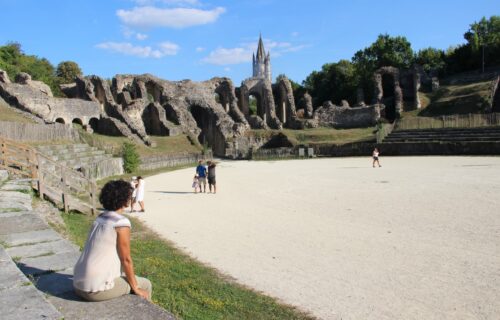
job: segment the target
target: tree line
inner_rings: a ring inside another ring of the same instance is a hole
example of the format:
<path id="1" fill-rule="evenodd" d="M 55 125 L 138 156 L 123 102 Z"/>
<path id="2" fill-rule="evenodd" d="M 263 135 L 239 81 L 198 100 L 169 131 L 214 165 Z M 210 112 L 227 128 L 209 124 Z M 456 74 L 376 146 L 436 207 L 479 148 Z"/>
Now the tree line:
<path id="1" fill-rule="evenodd" d="M 371 102 L 374 89 L 372 79 L 374 71 L 384 66 L 392 66 L 402 69 L 410 68 L 415 63 L 420 65 L 432 76 L 446 77 L 457 73 L 474 70 L 483 70 L 488 67 L 500 66 L 500 16 L 492 16 L 488 19 L 484 17 L 479 21 L 472 23 L 469 28 L 464 34 L 465 43 L 443 50 L 430 47 L 415 52 L 405 36 L 391 36 L 387 34 L 382 34 L 369 46 L 356 52 L 350 60 L 341 60 L 337 62 L 323 64 L 320 71 L 314 71 L 303 81 L 302 85 L 292 82 L 295 98 L 300 99 L 306 90 L 312 95 L 314 106 L 318 106 L 328 100 L 338 104 L 343 99 L 347 100 L 352 106 L 356 101 L 357 88 L 363 89 L 366 102 Z"/>
<path id="2" fill-rule="evenodd" d="M 6 71 L 10 78 L 14 80 L 15 76 L 21 72 L 25 72 L 31 75 L 33 80 L 42 81 L 48 85 L 55 96 L 64 96 L 58 85 L 73 82 L 76 76 L 82 75 L 82 71 L 77 63 L 72 61 L 66 61 L 60 62 L 55 68 L 46 58 L 40 58 L 34 55 L 27 55 L 23 52 L 19 43 L 12 42 L 0 47 L 0 69 Z"/>

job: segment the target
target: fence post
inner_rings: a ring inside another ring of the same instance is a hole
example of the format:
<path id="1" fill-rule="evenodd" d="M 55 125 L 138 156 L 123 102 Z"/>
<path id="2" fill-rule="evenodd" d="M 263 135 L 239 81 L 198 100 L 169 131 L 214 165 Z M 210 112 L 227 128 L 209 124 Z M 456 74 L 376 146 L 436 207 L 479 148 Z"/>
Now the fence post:
<path id="1" fill-rule="evenodd" d="M 61 175 L 61 185 L 62 199 L 64 208 L 64 212 L 67 213 L 69 211 L 68 196 L 66 192 L 66 176 L 65 170 L 63 166 L 60 167 Z"/>
<path id="2" fill-rule="evenodd" d="M 91 208 L 91 214 L 94 215 L 96 214 L 96 203 L 97 189 L 96 185 L 93 181 L 89 181 L 90 186 L 90 190 Z"/>
<path id="3" fill-rule="evenodd" d="M 43 171 L 41 167 L 41 158 L 40 154 L 37 153 L 36 155 L 37 163 L 36 167 L 37 171 L 38 182 L 38 190 L 40 199 L 44 200 L 44 188 L 43 175 Z"/>

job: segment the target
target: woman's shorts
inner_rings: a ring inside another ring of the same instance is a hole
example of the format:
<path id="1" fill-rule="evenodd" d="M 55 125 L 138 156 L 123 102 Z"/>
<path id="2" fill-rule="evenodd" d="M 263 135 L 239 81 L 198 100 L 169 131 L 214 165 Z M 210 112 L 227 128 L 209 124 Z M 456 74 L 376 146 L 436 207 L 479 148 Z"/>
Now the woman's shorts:
<path id="1" fill-rule="evenodd" d="M 208 177 L 208 184 L 214 185 L 216 184 L 216 180 L 215 177 Z"/>

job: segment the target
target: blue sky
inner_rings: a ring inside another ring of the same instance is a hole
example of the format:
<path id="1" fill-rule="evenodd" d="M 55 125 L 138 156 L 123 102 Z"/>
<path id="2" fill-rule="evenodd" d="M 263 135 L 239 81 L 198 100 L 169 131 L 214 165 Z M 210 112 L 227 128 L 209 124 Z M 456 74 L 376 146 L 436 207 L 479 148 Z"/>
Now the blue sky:
<path id="1" fill-rule="evenodd" d="M 463 34 L 471 23 L 485 16 L 500 14 L 500 2 L 496 0 L 422 0 L 418 1 L 394 0 L 308 0 L 85 0 L 0 0 L 2 16 L 0 20 L 0 45 L 12 41 L 19 42 L 26 53 L 46 58 L 55 65 L 64 60 L 76 61 L 86 75 L 95 74 L 108 79 L 119 73 L 151 73 L 167 80 L 191 79 L 197 81 L 207 80 L 215 76 L 231 77 L 237 86 L 251 74 L 251 54 L 256 48 L 259 32 L 263 37 L 266 50 L 270 51 L 274 78 L 279 74 L 285 74 L 296 82 L 301 82 L 314 70 L 319 70 L 323 64 L 351 58 L 356 51 L 370 45 L 380 33 L 406 36 L 415 51 L 430 46 L 444 49 L 464 42 Z"/>

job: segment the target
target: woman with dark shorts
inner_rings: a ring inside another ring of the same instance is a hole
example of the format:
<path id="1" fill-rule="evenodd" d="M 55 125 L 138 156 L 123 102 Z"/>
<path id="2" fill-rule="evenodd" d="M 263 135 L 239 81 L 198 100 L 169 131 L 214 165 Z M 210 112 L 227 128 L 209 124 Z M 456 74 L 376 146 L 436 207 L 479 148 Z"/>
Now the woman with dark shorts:
<path id="1" fill-rule="evenodd" d="M 213 192 L 215 195 L 216 191 L 216 177 L 215 170 L 216 166 L 215 162 L 211 161 L 209 161 L 208 164 L 208 176 L 209 192 L 212 192 L 212 185 L 213 187 Z"/>
<path id="2" fill-rule="evenodd" d="M 105 210 L 97 217 L 93 224 L 84 248 L 74 268 L 73 286 L 76 294 L 87 301 L 102 301 L 112 299 L 126 294 L 133 293 L 145 299 L 151 299 L 152 286 L 149 280 L 135 276 L 133 264 L 130 252 L 130 243 L 131 223 L 122 213 L 129 204 L 133 190 L 129 182 L 119 180 L 108 182 L 102 189 L 99 199 Z"/>

